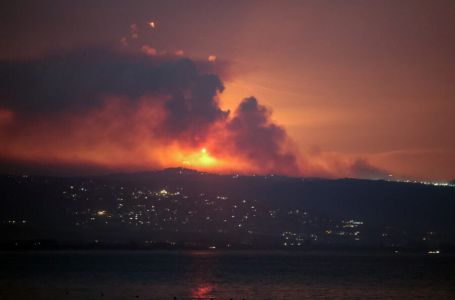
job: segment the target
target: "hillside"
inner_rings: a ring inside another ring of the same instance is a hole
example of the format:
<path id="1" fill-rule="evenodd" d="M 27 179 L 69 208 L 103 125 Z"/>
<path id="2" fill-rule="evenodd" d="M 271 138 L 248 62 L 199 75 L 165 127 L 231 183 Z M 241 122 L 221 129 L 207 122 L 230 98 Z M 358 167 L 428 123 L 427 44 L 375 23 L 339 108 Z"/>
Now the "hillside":
<path id="1" fill-rule="evenodd" d="M 348 179 L 333 180 L 296 178 L 279 176 L 248 176 L 208 174 L 186 169 L 168 169 L 163 171 L 74 178 L 20 176 L 3 175 L 0 179 L 0 190 L 2 197 L 0 212 L 1 228 L 1 242 L 3 246 L 36 244 L 65 245 L 137 245 L 141 247 L 170 246 L 203 247 L 281 247 L 331 246 L 335 245 L 354 246 L 404 247 L 411 245 L 422 248 L 455 243 L 455 188 L 450 187 L 380 181 Z"/>

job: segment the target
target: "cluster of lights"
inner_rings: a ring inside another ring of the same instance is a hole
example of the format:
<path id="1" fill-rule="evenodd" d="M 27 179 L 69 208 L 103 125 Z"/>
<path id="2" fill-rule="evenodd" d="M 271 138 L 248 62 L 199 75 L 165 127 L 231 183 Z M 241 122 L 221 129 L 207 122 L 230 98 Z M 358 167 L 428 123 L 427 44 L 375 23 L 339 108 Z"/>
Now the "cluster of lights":
<path id="1" fill-rule="evenodd" d="M 455 183 L 443 182 L 422 181 L 405 179 L 388 179 L 387 181 L 391 182 L 408 183 L 419 184 L 435 186 L 440 187 L 455 187 Z"/>

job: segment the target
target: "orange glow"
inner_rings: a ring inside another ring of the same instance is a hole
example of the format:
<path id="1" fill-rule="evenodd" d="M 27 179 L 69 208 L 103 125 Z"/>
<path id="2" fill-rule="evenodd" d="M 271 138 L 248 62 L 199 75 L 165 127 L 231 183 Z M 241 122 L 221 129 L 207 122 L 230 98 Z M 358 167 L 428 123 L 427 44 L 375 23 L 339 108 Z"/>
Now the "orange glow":
<path id="1" fill-rule="evenodd" d="M 349 161 L 343 162 L 341 158 L 324 155 L 314 156 L 311 161 L 300 156 L 299 165 L 302 173 L 296 173 L 285 165 L 275 165 L 265 161 L 255 162 L 242 153 L 242 149 L 231 143 L 231 138 L 223 122 L 211 126 L 206 134 L 196 142 L 169 136 L 159 134 L 166 115 L 161 107 L 165 100 L 144 98 L 139 99 L 133 106 L 128 99 L 108 98 L 103 106 L 81 115 L 65 114 L 49 118 L 38 119 L 16 124 L 12 112 L 0 110 L 0 125 L 7 124 L 7 126 L 0 126 L 0 140 L 9 142 L 0 144 L 0 157 L 12 161 L 58 166 L 92 166 L 100 170 L 131 172 L 172 167 L 183 167 L 218 173 L 260 174 L 273 173 L 292 175 L 302 175 L 309 174 L 329 176 L 336 174 L 346 174 L 341 169 L 349 165 Z"/>
<path id="2" fill-rule="evenodd" d="M 313 153 L 312 155 L 299 155 L 297 163 L 300 170 L 296 170 L 285 164 L 278 165 L 266 160 L 252 160 L 240 146 L 234 144 L 225 122 L 215 123 L 208 128 L 206 133 L 200 136 L 197 142 L 185 139 L 186 133 L 179 137 L 160 133 L 166 116 L 162 105 L 166 99 L 159 99 L 144 97 L 131 104 L 131 100 L 119 98 L 106 98 L 104 105 L 83 114 L 65 114 L 57 115 L 52 118 L 38 118 L 22 123 L 14 118 L 13 112 L 0 109 L 0 140 L 8 142 L 0 144 L 0 158 L 13 162 L 67 167 L 90 166 L 97 170 L 130 172 L 173 167 L 183 167 L 210 172 L 244 174 L 265 174 L 306 175 L 330 177 L 341 176 L 351 176 L 350 168 L 355 160 L 335 154 L 324 152 Z M 283 144 L 284 149 L 292 149 L 292 145 Z"/>
<path id="3" fill-rule="evenodd" d="M 219 161 L 208 153 L 206 148 L 203 148 L 198 152 L 187 154 L 182 154 L 183 159 L 182 160 L 182 164 L 186 166 L 191 167 L 206 169 L 212 167 L 212 168 L 216 168 L 219 163 Z"/>
<path id="4" fill-rule="evenodd" d="M 243 158 L 235 153 L 233 149 L 225 149 L 223 145 L 227 138 L 223 132 L 223 126 L 213 129 L 197 144 L 156 134 L 164 120 L 165 115 L 158 100 L 149 101 L 145 98 L 138 100 L 138 103 L 132 106 L 129 101 L 119 98 L 108 98 L 103 106 L 82 115 L 60 115 L 53 118 L 36 119 L 25 123 L 15 124 L 12 112 L 1 110 L 0 115 L 0 140 L 9 142 L 0 144 L 0 157 L 11 161 L 68 166 L 88 165 L 105 170 L 117 170 L 126 172 L 174 167 L 185 167 L 215 172 L 250 172 L 249 163 Z"/>
<path id="5" fill-rule="evenodd" d="M 157 54 L 157 50 L 154 48 L 147 45 L 144 45 L 141 49 L 143 50 L 141 51 L 147 55 L 152 56 L 156 56 Z"/>
<path id="6" fill-rule="evenodd" d="M 397 176 L 409 178 L 435 180 L 455 180 L 455 141 L 453 137 L 455 108 L 455 61 L 453 57 L 455 23 L 453 1 L 359 1 L 359 5 L 347 5 L 341 1 L 220 1 L 215 5 L 203 3 L 179 5 L 169 4 L 165 1 L 136 1 L 123 6 L 116 2 L 108 7 L 96 1 L 91 1 L 90 14 L 82 14 L 78 1 L 71 1 L 72 5 L 62 5 L 47 9 L 23 9 L 4 18 L 5 46 L 0 48 L 3 69 L 9 80 L 22 74 L 8 71 L 10 66 L 62 55 L 87 48 L 106 48 L 132 57 L 139 53 L 158 61 L 186 57 L 196 62 L 202 73 L 218 74 L 225 88 L 219 98 L 220 109 L 234 111 L 242 98 L 253 96 L 273 110 L 272 119 L 284 128 L 301 152 L 299 164 L 302 175 L 350 177 L 349 164 L 359 156 Z M 140 108 L 128 119 L 111 104 L 83 115 L 51 116 L 47 119 L 34 120 L 18 111 L 7 111 L 23 104 L 11 101 L 2 89 L 0 103 L 0 159 L 11 165 L 16 161 L 49 164 L 88 164 L 123 171 L 153 169 L 178 166 L 190 166 L 218 172 L 268 172 L 274 169 L 265 162 L 253 164 L 234 146 L 222 128 L 190 143 L 181 136 L 166 138 L 149 133 L 157 128 L 147 124 L 163 117 L 162 113 L 152 113 L 150 108 Z M 51 97 L 61 88 L 54 85 L 61 81 L 70 86 L 65 77 L 41 76 L 38 70 L 38 85 L 44 84 L 41 95 L 29 97 L 25 102 L 41 103 L 40 97 Z M 118 81 L 127 86 L 141 76 L 122 68 L 126 76 Z M 91 89 L 93 75 L 88 74 L 81 87 Z M 55 28 L 64 28 L 68 22 L 74 25 L 70 33 Z M 202 147 L 207 147 L 209 155 L 206 159 L 199 153 Z M 30 90 L 28 79 L 21 85 L 16 84 L 25 91 Z M 289 173 L 284 165 L 274 172 Z M 67 99 L 55 99 L 63 107 Z M 74 78 L 70 67 L 67 79 Z M 53 11 L 51 20 L 45 12 Z M 11 87 L 4 85 L 7 94 Z M 28 26 L 30 19 L 36 26 Z M 130 125 L 121 125 L 121 119 Z"/>

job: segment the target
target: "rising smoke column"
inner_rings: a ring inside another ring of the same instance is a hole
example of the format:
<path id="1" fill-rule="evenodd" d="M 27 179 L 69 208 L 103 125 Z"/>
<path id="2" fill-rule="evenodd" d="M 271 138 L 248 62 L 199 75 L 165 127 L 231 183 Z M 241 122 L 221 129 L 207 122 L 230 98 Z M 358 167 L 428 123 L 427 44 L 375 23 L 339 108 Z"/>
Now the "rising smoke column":
<path id="1" fill-rule="evenodd" d="M 233 113 L 220 109 L 219 96 L 225 88 L 219 74 L 223 69 L 213 70 L 213 63 L 193 60 L 176 55 L 150 55 L 140 52 L 123 52 L 99 48 L 86 48 L 72 51 L 54 53 L 41 58 L 19 61 L 0 61 L 0 168 L 10 166 L 9 170 L 14 172 L 17 165 L 22 165 L 24 170 L 35 164 L 54 169 L 78 170 L 82 168 L 91 172 L 98 170 L 111 171 L 131 171 L 180 166 L 206 169 L 210 171 L 252 173 L 277 173 L 290 175 L 381 177 L 387 172 L 376 168 L 363 159 L 344 159 L 339 156 L 321 152 L 312 156 L 299 155 L 285 130 L 271 119 L 271 110 L 262 105 L 253 96 L 242 100 Z"/>
<path id="2" fill-rule="evenodd" d="M 225 88 L 218 75 L 204 71 L 205 67 L 203 63 L 184 58 L 165 56 L 150 56 L 140 53 L 125 53 L 102 49 L 81 49 L 76 51 L 64 52 L 33 60 L 0 62 L 0 106 L 4 114 L 10 113 L 15 116 L 0 128 L 1 137 L 5 142 L 0 149 L 0 156 L 6 161 L 14 151 L 24 154 L 14 158 L 26 160 L 45 159 L 48 152 L 50 160 L 57 163 L 63 157 L 67 164 L 74 157 L 77 163 L 96 163 L 100 160 L 96 151 L 104 152 L 105 156 L 113 155 L 119 166 L 128 165 L 129 160 L 124 164 L 119 164 L 118 160 L 129 152 L 139 154 L 136 166 L 157 167 L 167 167 L 163 152 L 176 152 L 180 148 L 186 150 L 201 147 L 210 141 L 218 149 L 223 148 L 224 159 L 243 160 L 242 165 L 259 172 L 298 172 L 296 157 L 290 152 L 286 152 L 281 149 L 287 138 L 284 129 L 270 121 L 270 112 L 253 98 L 244 99 L 231 118 L 230 113 L 220 108 L 218 96 Z M 36 149 L 23 150 L 33 144 Z M 101 164 L 109 163 L 107 159 L 102 159 Z M 135 152 L 140 148 L 144 148 L 143 152 Z M 153 152 L 153 158 L 146 153 Z"/>
<path id="3" fill-rule="evenodd" d="M 264 106 L 259 104 L 256 98 L 250 97 L 243 100 L 236 109 L 233 117 L 229 122 L 227 126 L 227 130 L 229 137 L 236 152 L 245 157 L 251 164 L 253 168 L 262 172 L 291 174 L 298 175 L 299 171 L 296 154 L 288 149 L 284 149 L 288 140 L 286 132 L 283 128 L 276 124 L 271 119 L 271 112 Z"/>

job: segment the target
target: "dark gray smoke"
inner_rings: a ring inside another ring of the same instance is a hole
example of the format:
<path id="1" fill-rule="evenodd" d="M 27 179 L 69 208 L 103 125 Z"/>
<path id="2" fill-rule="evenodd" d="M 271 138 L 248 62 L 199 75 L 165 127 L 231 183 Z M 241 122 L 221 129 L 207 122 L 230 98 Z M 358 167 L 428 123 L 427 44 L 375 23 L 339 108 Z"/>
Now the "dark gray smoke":
<path id="1" fill-rule="evenodd" d="M 238 151 L 248 158 L 249 161 L 254 162 L 255 165 L 262 170 L 268 170 L 271 172 L 277 172 L 277 170 L 286 171 L 285 173 L 298 174 L 298 167 L 296 155 L 289 151 L 282 149 L 288 138 L 285 130 L 271 121 L 270 118 L 271 113 L 265 106 L 259 105 L 255 97 L 249 97 L 242 101 L 236 110 L 232 119 L 228 125 L 228 130 L 232 137 L 232 142 Z"/>
<path id="2" fill-rule="evenodd" d="M 102 49 L 82 49 L 27 61 L 8 61 L 0 62 L 0 106 L 12 110 L 21 118 L 29 121 L 38 116 L 49 118 L 63 113 L 83 114 L 103 105 L 109 96 L 116 96 L 128 99 L 133 106 L 142 96 L 158 96 L 147 97 L 148 101 L 160 101 L 165 112 L 165 117 L 153 134 L 170 140 L 177 139 L 196 144 L 203 138 L 213 124 L 221 122 L 229 138 L 223 142 L 231 155 L 247 159 L 257 170 L 298 174 L 297 155 L 283 148 L 288 139 L 285 130 L 270 120 L 270 112 L 253 97 L 243 100 L 236 110 L 233 118 L 228 118 L 229 111 L 223 111 L 218 104 L 218 94 L 225 90 L 219 76 L 202 71 L 200 64 L 189 59 L 172 57 L 148 56 L 141 54 L 123 53 Z"/>
<path id="3" fill-rule="evenodd" d="M 106 96 L 123 96 L 134 101 L 145 95 L 163 96 L 167 99 L 164 106 L 167 113 L 166 129 L 173 134 L 180 133 L 189 129 L 202 129 L 214 122 L 226 117 L 228 113 L 220 109 L 215 96 L 224 89 L 222 82 L 216 75 L 201 73 L 193 60 L 182 58 L 172 58 L 152 57 L 140 54 L 120 53 L 102 49 L 83 49 L 83 50 L 68 52 L 30 61 L 0 62 L 0 105 L 14 110 L 28 117 L 40 114 L 67 112 L 80 112 L 101 105 Z"/>

